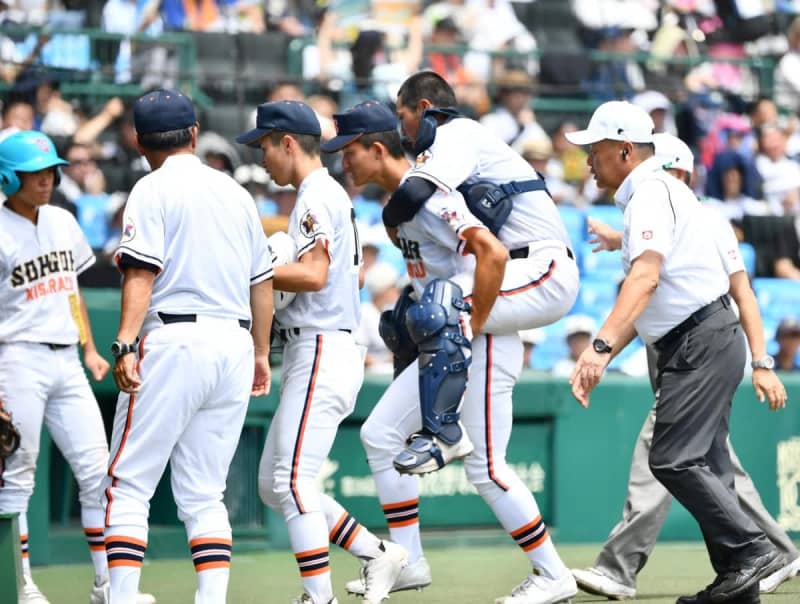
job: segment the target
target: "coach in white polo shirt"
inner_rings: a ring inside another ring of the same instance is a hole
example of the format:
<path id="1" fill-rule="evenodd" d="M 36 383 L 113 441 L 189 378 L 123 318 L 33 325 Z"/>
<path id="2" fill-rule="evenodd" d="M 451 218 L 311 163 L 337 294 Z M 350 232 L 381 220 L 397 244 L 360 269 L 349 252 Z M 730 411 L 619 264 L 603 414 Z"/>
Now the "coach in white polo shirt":
<path id="1" fill-rule="evenodd" d="M 728 276 L 717 249 L 716 238 L 708 236 L 708 225 L 703 208 L 689 188 L 663 170 L 661 161 L 654 157 L 653 122 L 646 112 L 626 102 L 614 101 L 602 104 L 594 113 L 587 129 L 566 135 L 572 144 L 589 146 L 588 162 L 599 188 L 616 189 L 615 202 L 624 214 L 622 258 L 626 276 L 614 307 L 590 348 L 579 358 L 571 378 L 573 394 L 581 404 L 588 407 L 590 391 L 596 386 L 610 360 L 629 343 L 636 333 L 658 351 L 656 382 L 656 419 L 649 463 L 654 475 L 692 514 L 700 525 L 717 579 L 696 595 L 679 598 L 679 604 L 733 602 L 748 604 L 759 602 L 758 581 L 782 565 L 782 557 L 774 550 L 764 534 L 741 509 L 733 489 L 733 476 L 727 442 L 731 401 L 744 372 L 745 346 L 742 330 L 727 298 Z"/>

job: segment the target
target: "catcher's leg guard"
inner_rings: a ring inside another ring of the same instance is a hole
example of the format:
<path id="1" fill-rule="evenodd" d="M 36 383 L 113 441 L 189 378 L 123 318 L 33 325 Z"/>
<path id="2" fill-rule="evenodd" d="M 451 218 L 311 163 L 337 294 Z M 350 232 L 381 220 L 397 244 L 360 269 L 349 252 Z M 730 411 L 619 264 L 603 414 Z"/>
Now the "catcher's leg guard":
<path id="1" fill-rule="evenodd" d="M 459 424 L 459 409 L 467 381 L 467 371 L 470 360 L 470 342 L 464 333 L 461 322 L 461 312 L 470 310 L 460 287 L 451 281 L 438 279 L 429 283 L 422 295 L 420 303 L 410 306 L 406 314 L 406 328 L 419 350 L 419 389 L 423 431 L 410 437 L 407 447 L 394 458 L 395 469 L 403 473 L 424 473 L 437 470 L 450 461 L 466 456 L 472 449 Z"/>
<path id="2" fill-rule="evenodd" d="M 416 359 L 419 353 L 417 346 L 410 336 L 405 320 L 407 311 L 415 302 L 411 295 L 414 289 L 408 284 L 402 291 L 393 309 L 382 312 L 379 324 L 379 333 L 385 344 L 393 354 L 395 378 L 409 365 Z"/>

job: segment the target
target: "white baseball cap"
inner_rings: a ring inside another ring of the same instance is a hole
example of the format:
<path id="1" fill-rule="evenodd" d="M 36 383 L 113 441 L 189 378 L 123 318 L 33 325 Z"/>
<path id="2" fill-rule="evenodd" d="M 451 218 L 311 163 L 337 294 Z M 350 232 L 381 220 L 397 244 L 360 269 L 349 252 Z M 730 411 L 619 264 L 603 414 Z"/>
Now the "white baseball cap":
<path id="1" fill-rule="evenodd" d="M 565 134 L 568 141 L 576 145 L 589 145 L 604 140 L 626 141 L 636 143 L 652 143 L 655 127 L 653 120 L 646 111 L 627 101 L 609 101 L 599 106 L 594 112 L 586 129 Z"/>
<path id="2" fill-rule="evenodd" d="M 589 316 L 581 314 L 577 314 L 566 317 L 565 322 L 565 335 L 568 337 L 583 333 L 590 335 L 590 336 L 596 331 L 597 327 L 595 321 Z"/>
<path id="3" fill-rule="evenodd" d="M 667 133 L 657 133 L 654 135 L 655 155 L 665 169 L 679 169 L 691 174 L 693 173 L 694 161 L 694 156 L 690 148 L 679 138 Z"/>

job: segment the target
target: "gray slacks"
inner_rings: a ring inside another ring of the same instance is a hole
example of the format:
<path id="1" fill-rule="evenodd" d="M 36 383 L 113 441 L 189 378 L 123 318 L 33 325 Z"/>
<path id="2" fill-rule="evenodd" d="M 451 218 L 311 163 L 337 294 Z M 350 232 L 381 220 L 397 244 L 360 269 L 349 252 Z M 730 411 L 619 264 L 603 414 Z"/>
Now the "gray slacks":
<path id="1" fill-rule="evenodd" d="M 628 492 L 621 521 L 613 528 L 595 563 L 595 568 L 616 581 L 630 587 L 635 587 L 637 574 L 645 565 L 668 513 L 673 496 L 654 476 L 649 466 L 650 451 L 657 419 L 657 406 L 648 414 L 635 446 L 629 479 Z M 710 335 L 702 335 L 706 330 L 699 331 L 705 325 L 713 334 L 721 325 L 736 352 L 726 360 L 719 359 L 717 368 L 734 374 L 738 368 L 738 379 L 733 376 L 710 378 L 720 381 L 730 380 L 733 387 L 727 400 L 727 406 L 721 406 L 720 419 L 724 421 L 723 448 L 729 452 L 729 470 L 720 477 L 724 488 L 730 483 L 732 475 L 735 492 L 741 511 L 761 529 L 775 546 L 791 560 L 800 555 L 792 542 L 764 507 L 752 481 L 731 448 L 727 434 L 729 412 L 733 391 L 741 379 L 744 354 L 741 333 L 729 333 L 727 311 L 721 311 L 685 336 L 676 348 L 691 348 L 685 338 L 693 334 L 694 346 L 705 341 Z M 655 351 L 648 346 L 648 364 L 654 389 L 659 377 L 659 365 L 665 367 L 668 360 L 658 364 Z M 721 573 L 730 562 L 724 553 L 722 560 L 712 558 L 715 568 Z M 676 364 L 688 364 L 686 359 L 676 360 Z M 707 528 L 703 532 L 708 544 Z M 678 354 L 681 350 L 673 350 L 671 354 Z M 726 369 L 725 362 L 733 362 Z M 710 321 L 715 321 L 716 327 L 712 327 Z M 713 467 L 709 461 L 707 470 Z M 699 413 L 706 412 L 704 406 Z"/>

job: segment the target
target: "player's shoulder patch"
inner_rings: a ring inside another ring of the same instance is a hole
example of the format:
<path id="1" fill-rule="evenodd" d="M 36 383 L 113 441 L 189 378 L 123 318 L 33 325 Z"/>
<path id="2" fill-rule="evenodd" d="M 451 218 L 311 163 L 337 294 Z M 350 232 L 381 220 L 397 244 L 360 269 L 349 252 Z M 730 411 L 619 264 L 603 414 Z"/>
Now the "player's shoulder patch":
<path id="1" fill-rule="evenodd" d="M 428 148 L 421 153 L 416 156 L 415 163 L 415 168 L 423 165 L 432 158 L 433 154 L 430 148 Z"/>
<path id="2" fill-rule="evenodd" d="M 307 210 L 300 220 L 300 231 L 306 238 L 312 238 L 316 233 L 320 231 L 321 226 L 319 221 L 316 216 L 311 210 Z"/>
<path id="3" fill-rule="evenodd" d="M 136 228 L 134 223 L 132 219 L 127 218 L 123 227 L 121 239 L 121 243 L 125 243 L 130 241 L 135 238 L 136 232 Z"/>

